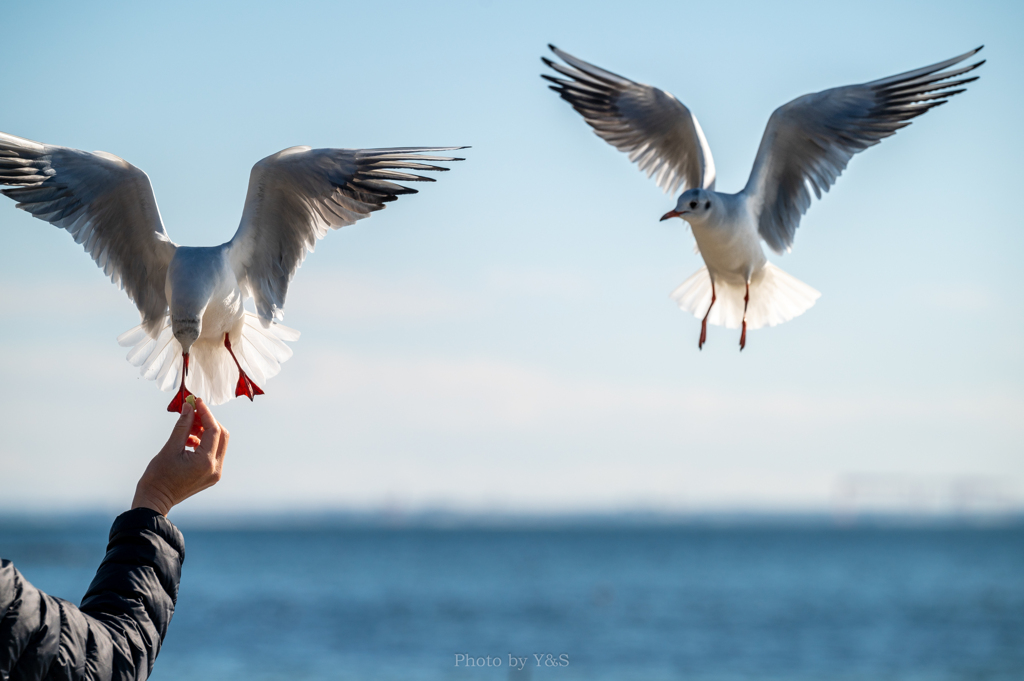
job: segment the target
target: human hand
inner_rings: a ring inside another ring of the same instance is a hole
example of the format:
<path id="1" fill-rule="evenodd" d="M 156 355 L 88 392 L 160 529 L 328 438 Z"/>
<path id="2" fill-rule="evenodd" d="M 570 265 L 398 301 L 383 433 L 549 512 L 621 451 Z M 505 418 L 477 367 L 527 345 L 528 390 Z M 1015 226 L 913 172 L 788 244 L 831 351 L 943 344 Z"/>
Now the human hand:
<path id="1" fill-rule="evenodd" d="M 217 483 L 221 478 L 223 462 L 229 439 L 229 432 L 219 424 L 203 400 L 197 398 L 195 408 L 186 403 L 167 443 L 151 461 L 138 483 L 132 505 L 132 509 L 143 507 L 152 509 L 166 516 L 172 507 L 189 497 Z M 194 451 L 187 450 L 186 446 L 193 447 Z"/>

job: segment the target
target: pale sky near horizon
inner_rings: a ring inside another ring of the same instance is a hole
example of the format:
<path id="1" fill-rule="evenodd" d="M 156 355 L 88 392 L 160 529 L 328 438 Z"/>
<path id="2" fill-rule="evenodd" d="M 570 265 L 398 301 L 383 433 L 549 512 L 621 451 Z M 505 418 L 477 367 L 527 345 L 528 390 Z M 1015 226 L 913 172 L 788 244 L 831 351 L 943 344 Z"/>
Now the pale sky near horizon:
<path id="1" fill-rule="evenodd" d="M 1020 196 L 1024 91 L 1024 7 L 1017 3 L 869 2 L 856 5 L 809 2 L 343 3 L 7 4 L 3 9 L 5 66 L 0 107 L 0 131 L 48 143 L 117 154 L 149 173 L 169 236 L 187 246 L 226 242 L 236 229 L 252 163 L 287 146 L 346 147 L 473 145 L 437 182 L 319 243 L 292 282 L 284 322 L 303 332 L 291 358 L 254 404 L 239 399 L 215 410 L 233 435 L 224 481 L 186 504 L 194 512 L 235 509 L 425 507 L 529 511 L 634 508 L 829 508 L 850 476 L 919 491 L 970 485 L 1024 505 L 1024 386 Z M 699 117 L 715 157 L 719 191 L 738 191 L 744 183 L 772 109 L 804 93 L 896 74 L 986 45 L 980 81 L 885 142 L 856 156 L 832 190 L 803 218 L 792 254 L 769 259 L 824 294 L 813 308 L 788 324 L 752 333 L 741 355 L 736 331 L 713 327 L 703 353 L 697 350 L 699 321 L 677 309 L 668 294 L 702 264 L 681 221 L 657 222 L 675 203 L 592 131 L 539 77 L 548 42 L 622 75 L 669 90 Z M 0 196 L 0 292 L 5 302 L 0 344 L 4 440 L 0 445 L 0 510 L 122 507 L 174 421 L 164 410 L 169 398 L 126 362 L 115 336 L 138 323 L 138 313 L 66 233 L 31 217 Z"/>

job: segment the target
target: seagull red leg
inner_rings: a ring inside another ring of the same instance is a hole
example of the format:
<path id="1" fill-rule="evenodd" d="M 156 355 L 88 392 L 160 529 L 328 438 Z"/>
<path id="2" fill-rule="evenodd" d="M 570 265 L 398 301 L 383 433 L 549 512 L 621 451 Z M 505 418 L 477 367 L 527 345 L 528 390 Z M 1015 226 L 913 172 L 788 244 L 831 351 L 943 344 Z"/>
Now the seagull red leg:
<path id="1" fill-rule="evenodd" d="M 746 284 L 746 290 L 744 300 L 744 308 L 742 324 L 742 329 L 740 341 L 740 350 L 742 351 L 745 347 L 747 325 L 746 318 L 746 314 L 749 301 L 749 280 Z"/>
<path id="2" fill-rule="evenodd" d="M 229 334 L 225 332 L 224 344 L 235 363 L 240 375 L 237 383 L 235 396 L 247 396 L 252 402 L 255 395 L 262 395 L 265 393 L 256 384 L 252 382 L 243 370 L 233 352 L 229 338 Z"/>
<path id="3" fill-rule="evenodd" d="M 712 299 L 708 309 L 702 321 L 701 331 L 700 335 L 698 348 L 701 350 L 703 345 L 706 341 L 707 333 L 707 321 L 711 310 L 716 301 L 715 287 L 713 277 L 712 279 Z"/>
<path id="4" fill-rule="evenodd" d="M 170 412 L 181 413 L 185 400 L 189 396 L 193 394 L 185 388 L 185 378 L 188 374 L 189 360 L 189 353 L 182 353 L 183 361 L 183 368 L 181 382 L 179 389 L 166 409 Z"/>

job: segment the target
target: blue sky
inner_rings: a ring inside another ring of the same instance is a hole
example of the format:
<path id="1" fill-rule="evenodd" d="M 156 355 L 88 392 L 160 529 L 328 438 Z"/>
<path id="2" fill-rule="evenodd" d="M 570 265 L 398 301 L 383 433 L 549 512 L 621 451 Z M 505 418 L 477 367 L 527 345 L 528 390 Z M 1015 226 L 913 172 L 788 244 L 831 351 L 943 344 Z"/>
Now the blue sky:
<path id="1" fill-rule="evenodd" d="M 4 9 L 6 69 L 0 101 L 0 130 L 40 141 L 117 154 L 149 173 L 171 239 L 189 246 L 227 241 L 236 228 L 252 163 L 287 146 L 473 145 L 440 181 L 320 243 L 292 282 L 284 321 L 303 332 L 294 354 L 255 405 L 237 400 L 216 410 L 233 435 L 223 484 L 187 503 L 192 510 L 356 507 L 554 510 L 761 508 L 830 508 L 850 475 L 911 482 L 933 490 L 970 479 L 1008 499 L 1024 500 L 1021 265 L 1024 240 L 1019 212 L 1024 9 L 1017 3 L 784 3 L 268 3 L 11 4 Z M 965 93 L 854 160 L 831 192 L 805 215 L 792 253 L 771 260 L 824 294 L 815 307 L 789 324 L 753 332 L 742 355 L 734 331 L 713 328 L 703 353 L 696 346 L 700 323 L 677 309 L 667 295 L 701 264 L 680 221 L 657 222 L 675 203 L 590 130 L 539 78 L 548 41 L 617 73 L 670 90 L 697 114 L 715 155 L 719 191 L 736 191 L 745 183 L 765 122 L 774 108 L 806 92 L 883 77 L 986 45 L 981 78 Z M 138 321 L 137 311 L 66 234 L 0 202 L 0 288 L 7 303 L 0 341 L 5 437 L 0 446 L 0 508 L 120 508 L 173 420 L 163 409 L 169 397 L 139 377 L 113 339 Z"/>

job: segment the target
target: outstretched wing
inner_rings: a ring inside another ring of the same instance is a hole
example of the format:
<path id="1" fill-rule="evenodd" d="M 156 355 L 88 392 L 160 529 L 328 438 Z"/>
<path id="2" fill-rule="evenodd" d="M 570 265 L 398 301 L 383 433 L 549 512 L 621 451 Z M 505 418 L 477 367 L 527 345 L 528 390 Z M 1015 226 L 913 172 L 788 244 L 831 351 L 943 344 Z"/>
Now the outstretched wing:
<path id="1" fill-rule="evenodd" d="M 116 156 L 103 152 L 90 153 L 68 148 L 46 145 L 0 132 L 0 184 L 15 186 L 1 191 L 18 202 L 17 207 L 70 233 L 114 283 L 123 289 L 139 309 L 146 331 L 152 336 L 166 315 L 165 281 L 167 269 L 176 249 L 165 231 L 148 176 L 142 171 Z"/>
<path id="2" fill-rule="evenodd" d="M 550 49 L 569 66 L 541 57 L 544 63 L 568 79 L 542 74 L 543 78 L 555 84 L 549 87 L 573 106 L 600 137 L 621 151 L 628 153 L 630 161 L 634 162 L 667 193 L 694 188 L 714 189 L 715 169 L 710 149 L 698 121 L 686 106 L 669 93 L 651 86 L 637 83 L 583 61 L 549 44 Z"/>
<path id="3" fill-rule="evenodd" d="M 752 199 L 757 212 L 759 234 L 779 254 L 791 246 L 801 217 L 811 204 L 811 190 L 818 198 L 832 186 L 854 154 L 878 143 L 932 108 L 944 104 L 949 97 L 964 91 L 962 87 L 978 77 L 956 78 L 980 66 L 984 60 L 959 69 L 946 70 L 977 53 L 980 48 L 933 65 L 863 84 L 836 88 L 802 96 L 776 109 L 767 125 L 744 193 Z"/>
<path id="4" fill-rule="evenodd" d="M 461 149 L 467 147 L 436 147 L 373 149 L 316 149 L 300 146 L 287 149 L 261 160 L 253 167 L 241 223 L 230 243 L 230 258 L 240 281 L 246 281 L 264 326 L 282 317 L 289 282 L 308 252 L 312 252 L 318 239 L 323 238 L 329 229 L 338 229 L 368 216 L 399 196 L 418 192 L 395 182 L 435 181 L 431 178 L 408 173 L 402 170 L 445 171 L 449 169 L 426 163 L 458 161 L 464 159 L 426 155 L 422 153 Z"/>

